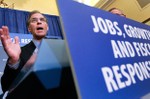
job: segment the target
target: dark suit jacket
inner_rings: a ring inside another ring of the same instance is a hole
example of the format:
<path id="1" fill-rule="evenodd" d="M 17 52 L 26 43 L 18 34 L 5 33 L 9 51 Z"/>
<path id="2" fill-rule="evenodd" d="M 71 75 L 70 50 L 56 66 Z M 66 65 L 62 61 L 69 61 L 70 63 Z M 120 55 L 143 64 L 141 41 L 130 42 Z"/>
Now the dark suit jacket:
<path id="1" fill-rule="evenodd" d="M 4 73 L 2 77 L 1 78 L 1 83 L 3 92 L 7 91 L 18 74 L 27 61 L 31 56 L 36 47 L 32 41 L 30 43 L 22 47 L 21 48 L 20 63 L 18 69 L 15 70 L 9 67 L 7 63 L 6 64 L 4 71 Z"/>
<path id="2" fill-rule="evenodd" d="M 41 89 L 36 89 L 38 86 L 38 84 L 36 88 L 36 83 L 34 82 L 38 79 L 31 79 L 31 82 L 26 85 L 30 87 L 26 87 L 25 85 L 19 85 L 22 86 L 17 88 L 6 98 L 9 99 L 16 99 L 16 95 L 17 97 L 17 99 L 51 99 L 49 98 L 56 99 L 76 99 L 78 98 L 77 93 L 74 82 L 70 66 L 64 66 L 62 69 L 60 82 L 60 86 L 56 88 L 49 90 L 43 93 L 40 92 L 42 91 L 36 92 L 38 90 L 43 90 Z M 31 40 L 31 42 L 22 48 L 22 52 L 20 58 L 21 59 L 19 67 L 17 70 L 14 70 L 10 68 L 6 64 L 5 72 L 4 70 L 4 75 L 2 77 L 1 84 L 2 82 L 2 87 L 4 92 L 9 89 L 9 88 L 11 84 L 14 80 L 24 65 L 31 56 L 34 50 L 35 50 L 35 46 L 33 42 Z M 27 93 L 27 91 L 30 91 L 30 94 Z M 19 94 L 15 95 L 17 94 L 15 93 L 21 93 Z M 33 81 L 33 85 L 32 83 Z"/>

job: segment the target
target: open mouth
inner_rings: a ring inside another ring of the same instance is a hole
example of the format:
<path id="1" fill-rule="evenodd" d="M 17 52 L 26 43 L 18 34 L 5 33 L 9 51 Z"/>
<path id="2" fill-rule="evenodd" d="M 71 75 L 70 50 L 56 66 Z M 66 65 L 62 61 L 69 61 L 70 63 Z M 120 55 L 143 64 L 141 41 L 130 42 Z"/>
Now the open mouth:
<path id="1" fill-rule="evenodd" d="M 43 27 L 38 27 L 37 30 L 43 30 Z"/>

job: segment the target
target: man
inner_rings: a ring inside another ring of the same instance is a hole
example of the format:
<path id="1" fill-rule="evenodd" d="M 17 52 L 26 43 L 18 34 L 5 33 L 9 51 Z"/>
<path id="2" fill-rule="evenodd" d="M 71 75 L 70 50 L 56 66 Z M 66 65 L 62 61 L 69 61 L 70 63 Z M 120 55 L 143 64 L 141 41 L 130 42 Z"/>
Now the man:
<path id="1" fill-rule="evenodd" d="M 120 9 L 116 8 L 110 8 L 112 9 L 108 10 L 110 12 L 117 15 L 124 17 L 126 17 L 125 13 L 124 15 L 123 13 Z"/>
<path id="2" fill-rule="evenodd" d="M 43 38 L 44 37 L 45 37 L 48 30 L 48 26 L 46 18 L 41 14 L 37 11 L 33 11 L 29 16 L 29 20 L 28 18 L 27 24 L 29 32 L 31 32 L 33 36 L 33 41 L 32 41 L 27 45 L 22 48 L 20 48 L 19 42 L 19 38 L 17 37 L 15 37 L 15 43 L 12 42 L 9 35 L 9 31 L 7 26 L 2 26 L 2 28 L 0 30 L 1 39 L 4 49 L 9 57 L 4 71 L 4 74 L 1 79 L 2 87 L 2 89 L 4 92 L 9 89 L 10 86 L 16 77 L 17 75 L 25 64 L 30 57 Z"/>
<path id="3" fill-rule="evenodd" d="M 38 11 L 32 11 L 29 15 L 27 22 L 28 31 L 32 33 L 33 37 L 33 40 L 28 44 L 21 48 L 20 49 L 19 42 L 19 38 L 17 37 L 15 37 L 15 42 L 13 43 L 10 38 L 9 33 L 8 27 L 6 26 L 2 26 L 2 28 L 0 30 L 0 35 L 1 41 L 3 45 L 4 49 L 8 56 L 8 58 L 4 72 L 4 73 L 1 79 L 1 83 L 3 92 L 5 92 L 8 90 L 10 90 L 11 85 L 14 81 L 17 76 L 20 72 L 21 71 L 25 69 L 30 68 L 34 62 L 34 60 L 30 61 L 33 55 L 33 54 L 37 52 L 39 47 L 42 40 L 46 35 L 49 28 L 48 27 L 47 20 L 44 15 L 43 15 Z M 73 95 L 71 94 L 70 96 L 72 97 L 75 94 L 71 91 L 75 90 L 74 86 L 69 86 L 71 85 L 73 85 L 69 83 L 67 81 L 63 80 L 61 83 L 61 84 L 63 87 L 58 88 L 51 92 L 53 96 L 58 97 L 63 97 L 61 96 L 67 97 L 67 94 L 69 94 L 69 91 L 73 93 Z M 64 86 L 71 88 L 66 88 L 67 90 L 66 92 Z M 69 77 L 71 76 L 69 75 L 68 75 Z M 69 84 L 70 84 L 70 85 L 66 85 Z M 72 77 L 71 79 L 72 81 Z M 71 81 L 71 83 L 73 82 Z"/>

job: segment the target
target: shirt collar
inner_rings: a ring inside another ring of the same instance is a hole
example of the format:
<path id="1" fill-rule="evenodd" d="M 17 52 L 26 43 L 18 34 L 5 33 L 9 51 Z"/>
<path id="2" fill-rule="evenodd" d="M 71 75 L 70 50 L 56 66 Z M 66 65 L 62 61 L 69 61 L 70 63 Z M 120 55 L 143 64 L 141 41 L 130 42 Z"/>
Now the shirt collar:
<path id="1" fill-rule="evenodd" d="M 32 40 L 34 44 L 36 47 L 37 48 L 39 48 L 41 43 L 41 42 L 38 41 L 34 39 Z"/>

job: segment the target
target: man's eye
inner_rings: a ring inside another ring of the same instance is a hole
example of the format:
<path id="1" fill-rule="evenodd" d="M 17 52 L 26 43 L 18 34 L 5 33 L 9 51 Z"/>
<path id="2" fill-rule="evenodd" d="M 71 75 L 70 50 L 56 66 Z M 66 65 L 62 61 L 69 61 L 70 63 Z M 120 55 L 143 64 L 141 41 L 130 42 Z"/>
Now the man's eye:
<path id="1" fill-rule="evenodd" d="M 31 19 L 32 24 L 33 23 L 37 23 L 38 21 L 42 22 L 46 22 L 46 19 L 44 18 L 38 18 L 40 19 L 36 18 L 35 18 Z"/>
<path id="2" fill-rule="evenodd" d="M 46 22 L 46 19 L 45 18 L 41 18 L 40 21 L 45 22 Z"/>
<path id="3" fill-rule="evenodd" d="M 31 22 L 35 23 L 36 21 L 37 23 L 37 19 L 32 19 Z"/>

